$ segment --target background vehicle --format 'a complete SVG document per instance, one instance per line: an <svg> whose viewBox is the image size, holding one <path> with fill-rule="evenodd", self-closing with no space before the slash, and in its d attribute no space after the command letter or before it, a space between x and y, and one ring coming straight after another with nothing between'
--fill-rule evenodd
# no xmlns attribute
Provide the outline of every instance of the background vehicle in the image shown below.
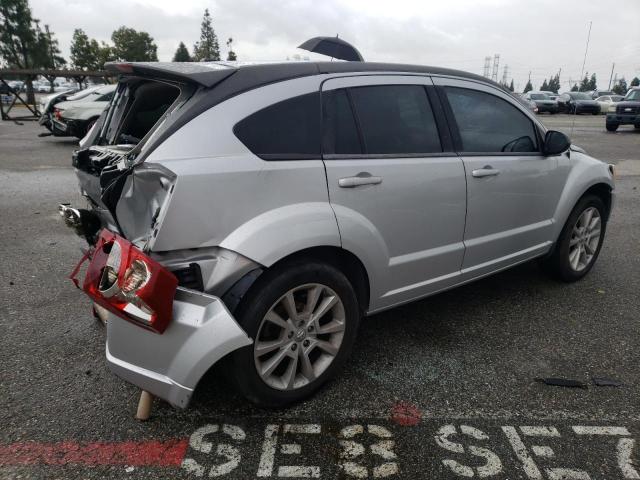
<svg viewBox="0 0 640 480"><path fill-rule="evenodd" d="M616 131L619 126L628 124L633 125L636 129L640 129L640 87L632 87L627 93L623 99L615 104L615 113L608 113L606 119L606 129L609 131Z"/></svg>
<svg viewBox="0 0 640 480"><path fill-rule="evenodd" d="M75 136L79 138L84 137L94 123L99 117L112 99L116 89L116 85L106 85L80 91L66 98L66 100L55 104L50 108L53 108L52 113L48 115L52 131L56 136Z"/></svg>
<svg viewBox="0 0 640 480"><path fill-rule="evenodd" d="M540 93L544 93L545 94L552 100L556 100L559 95L558 93L550 91L542 91L541 89Z"/></svg>
<svg viewBox="0 0 640 480"><path fill-rule="evenodd" d="M551 114L554 114L558 112L558 105L557 101L551 99L546 93L540 92L531 91L524 94L524 98L535 103L537 109L536 113L542 113L547 112Z"/></svg>
<svg viewBox="0 0 640 480"><path fill-rule="evenodd" d="M513 96L528 109L534 113L538 113L538 109L537 105L534 101L524 98L525 94L517 93Z"/></svg>
<svg viewBox="0 0 640 480"><path fill-rule="evenodd" d="M585 92L565 92L559 96L557 100L559 109L559 111L575 114L588 113L595 115L600 114L600 105Z"/></svg>
<svg viewBox="0 0 640 480"><path fill-rule="evenodd" d="M580 279L591 269L600 250L611 203L612 175L607 165L570 146L565 134L546 130L530 111L501 86L477 75L430 67L359 62L304 62L233 67L221 64L110 64L107 68L122 75L116 96L85 142L91 146L75 153L73 162L83 193L91 199L89 210L61 209L68 221L96 247L84 285L85 292L107 313L107 362L117 375L183 408L203 373L228 354L227 370L245 397L261 405L281 406L309 396L338 371L353 345L360 317L428 296L535 258L542 258L549 269L566 282ZM171 308L159 303L172 297L177 286L166 283L154 294L152 279L171 278L170 270L180 284Z"/></svg>
<svg viewBox="0 0 640 480"><path fill-rule="evenodd" d="M595 90L586 92L594 100L602 96L607 96L616 95L616 93L612 91L608 90Z"/></svg>
<svg viewBox="0 0 640 480"><path fill-rule="evenodd" d="M54 128L53 118L54 106L57 104L67 100L78 92L77 88L72 88L49 95L40 98L39 109L41 113L39 124L47 128L52 134L66 136L66 132L59 131ZM90 93L85 91L87 95Z"/></svg>
<svg viewBox="0 0 640 480"><path fill-rule="evenodd" d="M600 107L600 112L603 113L615 112L616 103L624 99L624 96L618 95L612 94L614 95L607 95L599 97L596 100Z"/></svg>

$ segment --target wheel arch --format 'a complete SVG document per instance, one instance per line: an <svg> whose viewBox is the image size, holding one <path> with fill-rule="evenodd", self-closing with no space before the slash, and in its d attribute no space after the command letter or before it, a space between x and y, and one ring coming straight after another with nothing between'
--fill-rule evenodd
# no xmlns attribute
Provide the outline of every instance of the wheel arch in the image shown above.
<svg viewBox="0 0 640 480"><path fill-rule="evenodd" d="M289 254L279 259L267 268L256 270L249 272L235 283L222 297L227 306L233 313L243 297L249 290L257 278L265 271L280 267L289 263L314 260L329 264L341 271L347 278L353 287L362 313L368 310L370 299L370 280L369 275L362 261L353 253L343 248L329 245L323 245L306 248Z"/></svg>

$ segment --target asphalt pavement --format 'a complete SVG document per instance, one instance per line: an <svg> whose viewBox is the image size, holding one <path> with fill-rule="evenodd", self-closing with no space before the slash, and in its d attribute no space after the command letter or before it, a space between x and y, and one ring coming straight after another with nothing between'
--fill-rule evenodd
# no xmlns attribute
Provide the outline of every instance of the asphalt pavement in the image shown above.
<svg viewBox="0 0 640 480"><path fill-rule="evenodd" d="M355 349L343 373L308 401L281 411L254 408L233 390L221 371L214 370L201 383L188 410L177 410L157 400L150 420L142 424L134 419L139 390L109 373L104 360L105 330L92 318L89 300L66 277L81 255L83 242L62 225L55 207L62 202L80 203L70 159L74 140L36 136L43 130L31 122L21 126L0 121L0 478L50 479L304 478L501 479L640 479L640 190L640 131L625 127L614 133L604 132L604 117L547 115L540 117L549 127L563 130L592 155L620 165L616 203L600 258L591 273L579 283L563 284L550 279L532 262L466 286L365 319L362 323ZM583 381L585 388L551 387L534 379L554 377ZM593 377L619 381L620 386L595 386Z"/></svg>

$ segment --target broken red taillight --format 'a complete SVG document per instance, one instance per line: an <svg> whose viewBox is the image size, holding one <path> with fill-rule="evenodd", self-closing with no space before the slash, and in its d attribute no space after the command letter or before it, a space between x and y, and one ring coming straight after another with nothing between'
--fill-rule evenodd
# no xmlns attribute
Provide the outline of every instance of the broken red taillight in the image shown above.
<svg viewBox="0 0 640 480"><path fill-rule="evenodd" d="M53 113L57 120L62 120L61 111L60 109L56 108L54 108Z"/></svg>
<svg viewBox="0 0 640 480"><path fill-rule="evenodd" d="M163 266L146 255L124 238L103 228L100 233L95 248L86 254L69 276L80 289L79 283L76 277L81 265L89 258L91 259L81 288L93 301L116 315L146 328L162 334L172 319L173 301L178 282L177 278Z"/></svg>

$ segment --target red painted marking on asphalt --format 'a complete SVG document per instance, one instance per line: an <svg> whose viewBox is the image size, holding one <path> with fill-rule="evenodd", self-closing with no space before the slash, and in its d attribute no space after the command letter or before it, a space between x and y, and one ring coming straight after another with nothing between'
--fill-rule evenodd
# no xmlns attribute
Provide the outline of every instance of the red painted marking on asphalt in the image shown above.
<svg viewBox="0 0 640 480"><path fill-rule="evenodd" d="M175 467L180 466L188 448L188 438L163 441L144 441L140 442L130 441L108 443L104 442L80 443L67 441L54 443L22 442L5 445L0 445L0 466L13 465L60 465L75 464L87 466L112 465L143 466Z"/></svg>
<svg viewBox="0 0 640 480"><path fill-rule="evenodd" d="M414 426L421 422L422 413L419 408L412 404L407 402L398 402L391 408L391 421L402 426Z"/></svg>

